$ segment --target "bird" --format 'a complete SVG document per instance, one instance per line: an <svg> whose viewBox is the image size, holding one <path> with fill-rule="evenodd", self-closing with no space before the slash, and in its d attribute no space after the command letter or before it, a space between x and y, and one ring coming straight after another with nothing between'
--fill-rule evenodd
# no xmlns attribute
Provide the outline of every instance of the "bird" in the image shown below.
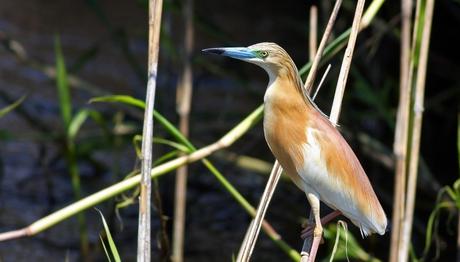
<svg viewBox="0 0 460 262"><path fill-rule="evenodd" d="M385 234L387 225L387 218L383 209L359 160L349 145L341 134L310 98L303 87L303 83L295 63L286 51L276 43L264 42L245 47L223 47L202 49L204 52L233 58L254 64L264 69L269 77L268 85L264 97L264 108L263 127L265 139L271 151L285 172L299 189L305 192L313 213L315 225L313 232L314 236L310 258L314 261L323 231L320 214L320 200L334 210L332 216L342 214L358 227L363 237L373 233Z"/></svg>

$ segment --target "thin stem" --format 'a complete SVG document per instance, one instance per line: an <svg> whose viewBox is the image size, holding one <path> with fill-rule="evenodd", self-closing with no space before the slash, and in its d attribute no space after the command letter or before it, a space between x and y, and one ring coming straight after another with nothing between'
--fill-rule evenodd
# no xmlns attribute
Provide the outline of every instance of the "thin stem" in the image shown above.
<svg viewBox="0 0 460 262"><path fill-rule="evenodd" d="M185 35L184 48L183 70L179 85L177 88L177 109L180 119L180 132L186 137L188 137L189 131L189 117L191 104L192 94L193 73L192 72L191 57L193 49L193 0L186 0L184 7ZM184 233L186 212L187 178L187 166L183 166L178 169L176 174L175 195L173 235L173 247L172 260L175 262L183 262L184 244Z"/></svg>
<svg viewBox="0 0 460 262"><path fill-rule="evenodd" d="M253 251L260 229L262 223L272 197L277 185L282 172L283 171L278 161L275 161L265 189L261 198L259 206L256 215L252 221L247 231L246 236L241 246L238 256L237 261L249 261Z"/></svg>
<svg viewBox="0 0 460 262"><path fill-rule="evenodd" d="M349 71L351 66L351 62L356 41L358 33L360 29L361 19L364 7L365 1L363 0L358 0L357 4L354 18L349 39L347 47L344 56L335 92L334 101L339 101L334 104L331 111L330 118L331 122L336 123L339 117L342 99L345 89Z"/></svg>
<svg viewBox="0 0 460 262"><path fill-rule="evenodd" d="M316 97L319 92L320 88L321 88L323 83L331 68L331 65L329 64L326 69L321 79L319 84L318 85L318 86L315 91L314 95L312 96L312 100L315 100Z"/></svg>
<svg viewBox="0 0 460 262"><path fill-rule="evenodd" d="M146 97L146 106L144 118L142 145L142 158L140 190L138 240L137 261L142 262L151 262L151 186L152 150L153 126L154 125L153 112L155 100L159 45L162 9L162 0L149 0L149 39L148 62L148 77Z"/></svg>
<svg viewBox="0 0 460 262"><path fill-rule="evenodd" d="M317 41L318 13L318 9L316 5L312 5L310 8L309 17L310 18L309 23L309 58L312 62L314 58L316 53L317 47Z"/></svg>
<svg viewBox="0 0 460 262"><path fill-rule="evenodd" d="M410 239L412 228L416 191L416 185L418 170L418 166L420 151L420 143L424 104L424 99L428 54L434 5L434 0L427 0L426 3L423 24L423 29L421 39L418 65L415 86L415 97L413 110L414 114L413 132L412 136L410 157L407 190L405 216L402 231L402 240L399 253L400 261L407 261L409 250Z"/></svg>
<svg viewBox="0 0 460 262"><path fill-rule="evenodd" d="M318 49L315 53L316 53L315 58L313 59L311 68L304 85L307 94L310 94L314 83L317 71L319 66L319 62L322 56L331 33L342 2L342 0L336 0L334 7L323 35Z"/></svg>
<svg viewBox="0 0 460 262"><path fill-rule="evenodd" d="M404 217L405 197L405 184L407 175L406 170L408 133L409 121L409 114L411 86L409 84L410 49L410 34L412 11L412 0L404 0L401 2L402 14L401 44L400 77L400 93L397 117L396 123L395 138L393 148L396 163L395 174L395 185L392 223L390 255L390 261L397 262L397 254L401 225Z"/></svg>

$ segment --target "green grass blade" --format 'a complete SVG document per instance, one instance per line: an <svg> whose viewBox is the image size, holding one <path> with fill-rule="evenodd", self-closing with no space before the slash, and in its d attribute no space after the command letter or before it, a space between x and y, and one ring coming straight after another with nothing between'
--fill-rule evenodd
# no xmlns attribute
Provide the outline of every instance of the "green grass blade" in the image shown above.
<svg viewBox="0 0 460 262"><path fill-rule="evenodd" d="M144 109L145 109L145 102L127 95L108 95L110 96L106 96L96 97L89 100L89 103L100 102L104 102L121 103L125 104L130 105Z"/></svg>
<svg viewBox="0 0 460 262"><path fill-rule="evenodd" d="M330 224L324 231L324 237L329 245L330 254L334 254L334 260L362 261L373 261L375 262L380 261L379 259L374 257L370 254L366 252L353 235L347 230L343 230L343 232L339 229L340 225L336 224ZM338 235L339 241L336 248L334 247L336 243L335 239ZM330 256L322 261L330 261L331 256Z"/></svg>
<svg viewBox="0 0 460 262"><path fill-rule="evenodd" d="M101 235L99 235L100 240L103 247L104 251L106 255L107 260L110 262L111 262L111 259L105 244Z"/></svg>
<svg viewBox="0 0 460 262"><path fill-rule="evenodd" d="M166 139L158 137L154 137L153 140L153 142L157 144L166 145L176 149L185 153L190 153L191 151L190 149L182 144Z"/></svg>
<svg viewBox="0 0 460 262"><path fill-rule="evenodd" d="M89 117L100 126L104 129L105 125L105 121L102 115L98 112L94 110L88 109L80 109L71 120L67 131L67 135L70 140L74 140L78 133L82 125L84 124L88 117Z"/></svg>
<svg viewBox="0 0 460 262"><path fill-rule="evenodd" d="M87 109L81 109L83 110L79 110L71 120L68 127L67 134L69 138L69 139L74 140L77 134L81 127L88 117L89 115L89 110Z"/></svg>
<svg viewBox="0 0 460 262"><path fill-rule="evenodd" d="M96 209L99 213L101 217L106 235L107 239L110 249L111 253L113 257L116 262L120 262L121 260L117 249L114 241L111 234L108 226L104 217L102 213L99 209ZM104 248L105 250L105 247Z"/></svg>
<svg viewBox="0 0 460 262"><path fill-rule="evenodd" d="M56 83L58 91L60 109L63 122L66 129L67 130L71 121L71 115L72 107L71 103L69 86L68 82L67 73L65 65L64 57L62 52L60 40L56 35L55 40L56 77Z"/></svg>
<svg viewBox="0 0 460 262"><path fill-rule="evenodd" d="M141 109L145 109L145 102L141 100L125 95L113 95L111 96L106 96L98 97L94 98L89 101L90 103L99 102L103 102L120 103L137 107ZM155 120L159 122L169 133L179 141L191 149L196 150L196 149L188 139L171 123L168 120L155 110L154 109L154 114ZM262 113L260 111L260 116Z"/></svg>
<svg viewBox="0 0 460 262"><path fill-rule="evenodd" d="M28 95L24 95L21 97L13 103L1 109L0 110L0 118L1 118L13 110L17 107L24 101L27 96Z"/></svg>

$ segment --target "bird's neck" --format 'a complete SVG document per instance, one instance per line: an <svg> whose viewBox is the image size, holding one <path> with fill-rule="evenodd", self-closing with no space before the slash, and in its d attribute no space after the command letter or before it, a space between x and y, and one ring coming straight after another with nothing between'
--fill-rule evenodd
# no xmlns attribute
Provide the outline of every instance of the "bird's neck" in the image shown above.
<svg viewBox="0 0 460 262"><path fill-rule="evenodd" d="M317 106L311 99L306 92L303 86L303 83L295 66L292 61L291 68L285 67L275 70L266 69L269 76L269 83L264 98L265 106L273 106L277 105L289 109L295 108L298 110L317 111L321 115L327 118L327 117Z"/></svg>
<svg viewBox="0 0 460 262"><path fill-rule="evenodd" d="M302 88L302 81L298 73L296 68L289 70L282 68L277 70L267 70L269 77L269 83L264 97L264 101L267 105L274 104L287 103L284 105L289 105L301 107L308 107L308 105L305 101L303 92Z"/></svg>

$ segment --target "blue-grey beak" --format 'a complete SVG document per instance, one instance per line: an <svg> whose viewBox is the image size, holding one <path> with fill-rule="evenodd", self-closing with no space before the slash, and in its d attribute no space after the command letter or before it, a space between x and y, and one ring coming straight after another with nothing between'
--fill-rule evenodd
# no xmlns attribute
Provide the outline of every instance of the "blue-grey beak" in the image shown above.
<svg viewBox="0 0 460 262"><path fill-rule="evenodd" d="M228 48L209 48L201 50L204 52L220 55L242 60L248 60L246 59L256 58L256 55L249 48L245 47L230 47Z"/></svg>

